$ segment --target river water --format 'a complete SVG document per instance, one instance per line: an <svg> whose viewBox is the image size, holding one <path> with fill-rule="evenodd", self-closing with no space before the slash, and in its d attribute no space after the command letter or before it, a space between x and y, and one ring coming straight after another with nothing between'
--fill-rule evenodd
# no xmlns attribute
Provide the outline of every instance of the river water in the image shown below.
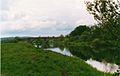
<svg viewBox="0 0 120 76"><path fill-rule="evenodd" d="M109 73L107 72L112 73L117 72L117 71L119 68L119 66L115 64L105 62L101 62L94 60L90 58L91 59L89 59L86 61L85 62L90 65L94 68L95 68L100 71L105 72L106 72ZM50 50L54 52L60 53L61 54L69 56L73 56L71 52L69 50L65 48L61 50L59 47L55 47L57 48L48 48L44 50Z"/></svg>

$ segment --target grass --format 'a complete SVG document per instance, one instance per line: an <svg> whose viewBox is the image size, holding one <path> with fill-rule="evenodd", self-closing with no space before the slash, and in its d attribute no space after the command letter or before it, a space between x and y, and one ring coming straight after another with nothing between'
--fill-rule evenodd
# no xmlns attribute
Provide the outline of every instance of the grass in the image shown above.
<svg viewBox="0 0 120 76"><path fill-rule="evenodd" d="M74 58L66 56L56 53L46 50L34 48L33 46L25 42L21 42L17 43L2 43L1 49L2 49L1 55L2 53L2 60L1 58L2 64L1 68L2 70L1 75L4 76L112 76L109 74L103 73L98 71L87 64L83 61L77 58Z"/></svg>

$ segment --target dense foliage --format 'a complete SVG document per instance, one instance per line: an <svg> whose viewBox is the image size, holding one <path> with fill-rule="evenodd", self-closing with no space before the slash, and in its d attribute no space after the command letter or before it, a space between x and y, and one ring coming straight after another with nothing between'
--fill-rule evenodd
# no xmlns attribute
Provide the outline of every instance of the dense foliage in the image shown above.
<svg viewBox="0 0 120 76"><path fill-rule="evenodd" d="M74 29L76 30L73 30L70 34L70 36L79 36L85 31L89 31L90 30L89 27L88 27L84 25L85 26L81 25L83 26L79 26Z"/></svg>
<svg viewBox="0 0 120 76"><path fill-rule="evenodd" d="M34 45L35 44L38 48L40 44L43 47L54 47L59 46L61 50L65 48L63 47L66 47L70 50L73 55L85 60L92 58L96 60L107 62L115 63L119 65L120 65L120 6L116 3L111 0L96 0L93 2L86 2L87 8L87 9L94 17L97 22L98 20L98 24L89 27L85 25L81 25L75 28L70 34L65 36L65 38L62 34L59 38L52 37L54 38L46 39L41 39L41 37L26 40L28 41ZM94 69L93 69L82 61L75 58L68 57L40 49L37 49L31 46L26 43L20 43L20 41L26 41L24 40L26 39L22 40L21 38L15 37L14 39L10 40L7 41L7 43L2 44L2 75L5 76L9 75L10 76L18 75L19 76L26 74L26 76L33 75L37 76L41 75L45 75L49 76L46 72L50 71L48 74L52 76L58 76L62 74L66 74L62 76L64 76L68 75L69 76L76 76L80 75L85 76L91 75L89 76L105 76L107 75L102 73L98 72ZM3 40L3 42L6 42L6 40Z"/></svg>
<svg viewBox="0 0 120 76"><path fill-rule="evenodd" d="M89 58L93 58L97 60L110 62L119 64L120 66L120 6L116 3L111 0L96 0L93 2L86 2L87 8L87 9L94 17L98 22L99 23L95 25L90 27L82 25L79 26L74 30L67 36L66 35L65 41L68 46L72 51L73 54L74 52L74 55L81 56L79 57L84 59ZM73 49L74 48L76 49Z"/></svg>

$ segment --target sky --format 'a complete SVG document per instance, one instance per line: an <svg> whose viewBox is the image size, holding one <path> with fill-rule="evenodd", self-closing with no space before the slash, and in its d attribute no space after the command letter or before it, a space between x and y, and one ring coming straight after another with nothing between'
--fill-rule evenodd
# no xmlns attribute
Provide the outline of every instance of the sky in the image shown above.
<svg viewBox="0 0 120 76"><path fill-rule="evenodd" d="M0 25L1 37L19 36L58 36L62 34L64 35L69 34L73 29L79 25L89 25L89 26L94 24L95 23L96 23L92 15L90 15L88 11L86 9L86 5L84 4L84 0L0 0L1 9L0 10Z"/></svg>

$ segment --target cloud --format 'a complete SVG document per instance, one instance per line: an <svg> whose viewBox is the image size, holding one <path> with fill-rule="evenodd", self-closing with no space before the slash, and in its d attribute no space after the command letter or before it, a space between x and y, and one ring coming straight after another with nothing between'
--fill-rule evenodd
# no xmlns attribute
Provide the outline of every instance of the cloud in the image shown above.
<svg viewBox="0 0 120 76"><path fill-rule="evenodd" d="M23 35L27 35L31 36L36 35L54 35L67 34L77 26L77 25L82 24L94 24L94 20L92 16L88 14L85 7L84 0L2 0L2 7L0 15L1 19L0 24L1 22L1 32L3 36L8 36Z"/></svg>

